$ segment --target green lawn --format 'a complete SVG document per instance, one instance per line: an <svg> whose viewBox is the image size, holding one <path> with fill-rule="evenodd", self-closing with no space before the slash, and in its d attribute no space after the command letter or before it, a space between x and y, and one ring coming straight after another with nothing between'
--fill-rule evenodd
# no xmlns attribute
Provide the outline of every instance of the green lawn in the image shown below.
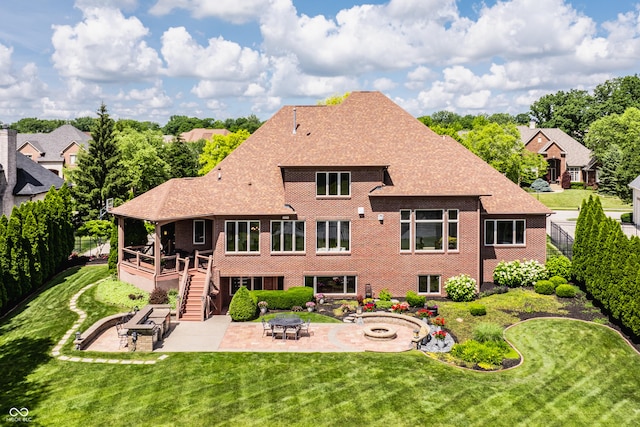
<svg viewBox="0 0 640 427"><path fill-rule="evenodd" d="M578 209L581 205L583 199L587 199L590 195L599 196L604 210L632 211L632 206L623 202L619 198L596 193L592 190L587 190L571 189L560 192L548 193L532 193L532 196L535 197L551 209L560 210L569 210Z"/></svg>
<svg viewBox="0 0 640 427"><path fill-rule="evenodd" d="M506 331L506 337L524 354L524 364L512 370L488 373L463 370L429 358L416 351L400 354L348 353L193 353L173 354L154 365L115 365L66 362L51 358L50 350L77 318L68 308L69 298L86 284L106 276L106 267L85 267L73 274L64 275L16 314L0 322L0 367L2 374L0 393L0 417L6 417L11 407L28 407L32 425L63 426L177 425L200 426L220 425L241 426L358 426L362 425L511 426L517 425L572 426L634 426L640 424L640 356L614 332L599 325L560 319L537 319L519 324ZM90 303L82 298L79 305Z"/></svg>

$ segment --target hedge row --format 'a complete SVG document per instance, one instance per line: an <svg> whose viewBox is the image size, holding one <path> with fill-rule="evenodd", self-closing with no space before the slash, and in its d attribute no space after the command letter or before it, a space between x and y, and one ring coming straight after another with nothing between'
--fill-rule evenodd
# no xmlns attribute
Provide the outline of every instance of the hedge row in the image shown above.
<svg viewBox="0 0 640 427"><path fill-rule="evenodd" d="M636 236L629 238L624 234L619 223L604 214L599 198L590 197L583 202L576 226L573 250L572 273L576 282L580 284L593 299L597 301L636 336L640 336L640 305L637 300L640 293L640 239Z"/></svg>
<svg viewBox="0 0 640 427"><path fill-rule="evenodd" d="M299 306L304 307L306 302L313 300L313 288L309 287L293 287L285 291L277 290L257 290L249 291L255 302L266 301L269 309L282 310L289 310L295 306Z"/></svg>
<svg viewBox="0 0 640 427"><path fill-rule="evenodd" d="M26 202L14 207L9 218L3 215L0 219L0 312L5 312L15 306L26 296L39 287L58 270L61 265L66 262L73 248L74 242L74 232L71 220L71 200L69 188L65 185L58 191L52 187L42 201Z"/></svg>

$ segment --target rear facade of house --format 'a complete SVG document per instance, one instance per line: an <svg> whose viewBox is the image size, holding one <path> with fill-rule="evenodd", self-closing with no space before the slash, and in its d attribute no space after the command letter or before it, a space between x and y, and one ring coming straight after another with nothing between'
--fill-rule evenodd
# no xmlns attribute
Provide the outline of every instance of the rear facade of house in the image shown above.
<svg viewBox="0 0 640 427"><path fill-rule="evenodd" d="M177 255L210 254L212 293L217 311L227 306L235 291L243 285L250 289L286 289L296 286L307 286L330 297L363 295L368 287L376 294L386 288L395 296L404 297L409 290L429 296L445 296L444 284L449 277L465 273L481 283L491 281L494 267L500 260L533 259L544 262L546 254L546 217L551 211L452 139L434 133L379 92L353 92L341 105L284 107L205 177L170 181L113 210L124 236L124 218L144 219L156 223L156 236L146 263L132 248L120 247L119 277L146 289L178 286L179 275L170 272L162 258Z"/></svg>

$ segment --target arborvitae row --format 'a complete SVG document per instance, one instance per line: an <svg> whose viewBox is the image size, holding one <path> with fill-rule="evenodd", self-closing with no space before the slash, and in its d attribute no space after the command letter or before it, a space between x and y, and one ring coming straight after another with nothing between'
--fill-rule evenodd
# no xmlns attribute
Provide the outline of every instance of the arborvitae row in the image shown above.
<svg viewBox="0 0 640 427"><path fill-rule="evenodd" d="M44 200L24 203L14 208L9 218L3 215L0 219L0 312L5 312L14 306L27 295L39 287L54 274L61 264L66 261L73 248L74 236L71 220L71 203L69 189L64 185L59 191L52 188L47 194Z"/></svg>
<svg viewBox="0 0 640 427"><path fill-rule="evenodd" d="M582 206L576 226L575 238L573 250L572 271L574 278L593 299L597 301L636 336L640 336L640 238L635 236L628 238L623 232L619 223L605 216L599 198L590 197Z"/></svg>

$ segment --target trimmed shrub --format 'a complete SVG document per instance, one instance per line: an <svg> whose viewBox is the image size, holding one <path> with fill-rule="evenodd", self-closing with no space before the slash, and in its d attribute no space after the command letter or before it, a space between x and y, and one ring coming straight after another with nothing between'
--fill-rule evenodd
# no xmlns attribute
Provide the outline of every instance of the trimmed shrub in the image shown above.
<svg viewBox="0 0 640 427"><path fill-rule="evenodd" d="M620 218L622 223L632 223L633 221L633 217L632 213L628 212L630 213L623 213Z"/></svg>
<svg viewBox="0 0 640 427"><path fill-rule="evenodd" d="M245 286L241 286L234 295L230 303L228 312L233 321L246 321L251 320L256 316L257 308L256 303Z"/></svg>
<svg viewBox="0 0 640 427"><path fill-rule="evenodd" d="M150 293L149 300L149 304L168 304L169 300L168 295L166 290L160 288L156 288Z"/></svg>
<svg viewBox="0 0 640 427"><path fill-rule="evenodd" d="M530 186L531 190L539 192L552 192L552 190L550 187L548 182L541 178L537 178Z"/></svg>
<svg viewBox="0 0 640 427"><path fill-rule="evenodd" d="M470 304L469 307L470 314L474 316L482 316L486 315L486 308L484 305L480 304Z"/></svg>
<svg viewBox="0 0 640 427"><path fill-rule="evenodd" d="M313 289L312 287L296 286L285 291L281 290L258 290L250 291L250 294L256 303L259 301L266 301L270 310L290 310L295 306L305 306L306 302L314 300Z"/></svg>
<svg viewBox="0 0 640 427"><path fill-rule="evenodd" d="M540 280L535 283L534 288L535 292L539 294L547 295L551 295L554 294L556 285L551 281L549 280Z"/></svg>
<svg viewBox="0 0 640 427"><path fill-rule="evenodd" d="M563 284L567 284L568 282L564 277L560 276L554 276L549 278L549 281L553 283L554 285L554 291L556 287Z"/></svg>
<svg viewBox="0 0 640 427"><path fill-rule="evenodd" d="M379 309L386 310L391 308L391 307L395 304L390 301L383 300L379 300L375 303L375 307Z"/></svg>
<svg viewBox="0 0 640 427"><path fill-rule="evenodd" d="M385 288L380 291L378 296L379 300L386 301L391 301L392 297L388 289Z"/></svg>
<svg viewBox="0 0 640 427"><path fill-rule="evenodd" d="M586 187L584 183L580 182L572 182L570 186L571 189L585 189Z"/></svg>
<svg viewBox="0 0 640 427"><path fill-rule="evenodd" d="M412 307L424 307L424 306L426 302L426 298L427 297L418 295L416 292L412 291L408 291L406 295L406 302Z"/></svg>
<svg viewBox="0 0 640 427"><path fill-rule="evenodd" d="M563 285L559 285L556 289L556 294L558 297L567 298L572 298L576 296L576 290L574 286L567 284L561 284Z"/></svg>
<svg viewBox="0 0 640 427"><path fill-rule="evenodd" d="M547 261L545 266L550 277L556 276L560 276L566 278L571 277L571 261L565 256L551 256Z"/></svg>
<svg viewBox="0 0 640 427"><path fill-rule="evenodd" d="M500 261L494 270L493 278L495 283L498 285L511 287L526 286L531 286L539 280L546 279L548 275L546 267L535 260L531 260L523 261L516 260L508 262Z"/></svg>
<svg viewBox="0 0 640 427"><path fill-rule="evenodd" d="M472 301L476 295L476 280L465 274L451 277L445 282L445 289L449 298L454 301L459 302L465 302Z"/></svg>
<svg viewBox="0 0 640 427"><path fill-rule="evenodd" d="M479 342L485 342L492 341L499 342L503 341L503 333L504 329L501 325L494 323L486 322L482 322L477 325L473 330L473 339Z"/></svg>
<svg viewBox="0 0 640 427"><path fill-rule="evenodd" d="M451 355L466 362L478 364L482 363L491 365L492 366L500 366L506 354L509 352L509 347L507 343L503 341L497 342L493 341L479 342L475 340L469 340L461 344L455 344L452 349Z"/></svg>

